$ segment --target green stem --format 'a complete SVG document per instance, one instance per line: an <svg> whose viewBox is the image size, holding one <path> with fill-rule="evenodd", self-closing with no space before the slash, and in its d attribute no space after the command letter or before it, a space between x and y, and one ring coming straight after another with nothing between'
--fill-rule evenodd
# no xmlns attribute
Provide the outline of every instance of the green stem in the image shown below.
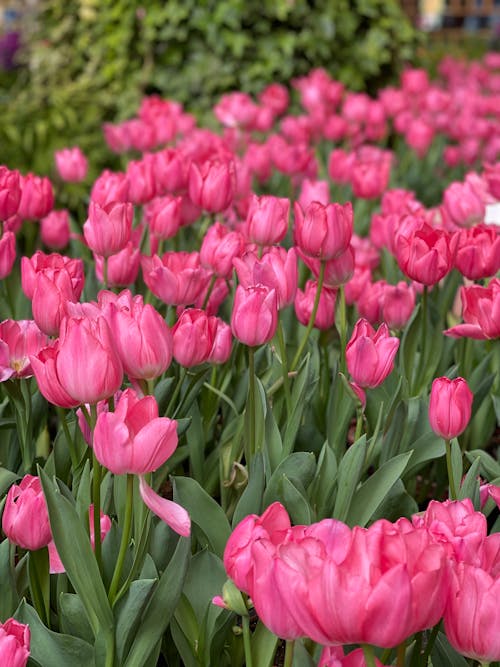
<svg viewBox="0 0 500 667"><path fill-rule="evenodd" d="M294 652L295 642L294 640L288 640L287 642L286 640L285 654L284 663L284 667L292 667L293 661L293 656Z"/></svg>
<svg viewBox="0 0 500 667"><path fill-rule="evenodd" d="M246 616L242 616L243 641L244 645L245 661L245 667L253 667L253 663L252 658L250 642L250 631L249 618Z"/></svg>
<svg viewBox="0 0 500 667"><path fill-rule="evenodd" d="M419 667L420 663L421 652L422 642L422 632L418 632L415 636L415 641L413 647L412 655L411 660L411 667Z"/></svg>
<svg viewBox="0 0 500 667"><path fill-rule="evenodd" d="M96 561L102 574L102 559L101 544L100 521L100 513L101 501L100 497L101 475L101 466L95 455L94 449L92 452L92 497L94 509L94 549ZM90 406L91 425L92 438L97 418L97 407L95 404Z"/></svg>
<svg viewBox="0 0 500 667"><path fill-rule="evenodd" d="M103 257L103 268L102 272L103 276L103 283L104 289L108 289L108 259L107 257Z"/></svg>
<svg viewBox="0 0 500 667"><path fill-rule="evenodd" d="M76 450L73 439L71 436L67 422L65 416L65 412L63 408L56 406L56 410L63 429L70 456L73 473L75 472L78 466L78 458Z"/></svg>
<svg viewBox="0 0 500 667"><path fill-rule="evenodd" d="M280 318L278 318L277 334L279 347L280 349L283 383L288 416L290 416L292 411L292 404L288 372L288 368L286 348L282 324Z"/></svg>
<svg viewBox="0 0 500 667"><path fill-rule="evenodd" d="M208 304L208 302L214 287L217 279L217 275L213 274L210 280L210 282L203 302L202 309L203 310L205 310Z"/></svg>
<svg viewBox="0 0 500 667"><path fill-rule="evenodd" d="M133 508L134 475L127 473L126 502L124 523L120 546L115 568L109 590L108 598L112 606L115 600L118 587L122 573L125 559L130 539L132 522Z"/></svg>
<svg viewBox="0 0 500 667"><path fill-rule="evenodd" d="M403 667L405 666L406 644L404 641L398 646L397 651L397 667Z"/></svg>
<svg viewBox="0 0 500 667"><path fill-rule="evenodd" d="M339 308L338 313L339 317L338 328L340 340L340 370L345 375L347 371L345 351L346 353L347 339L347 322L346 305L344 285L341 285L339 289Z"/></svg>
<svg viewBox="0 0 500 667"><path fill-rule="evenodd" d="M299 362L314 325L319 305L321 293L324 281L326 263L322 260L320 267L320 271L318 279L315 298L311 314L305 333L290 367L291 371L295 370Z"/></svg>
<svg viewBox="0 0 500 667"><path fill-rule="evenodd" d="M255 421L255 361L254 357L255 351L253 347L248 347L249 371L248 410L249 414L248 425L248 451L249 457L248 464L255 453L255 434L256 430Z"/></svg>
<svg viewBox="0 0 500 667"><path fill-rule="evenodd" d="M363 644L362 646L366 664L366 667L376 667L376 666L373 647L372 646L367 644Z"/></svg>
<svg viewBox="0 0 500 667"><path fill-rule="evenodd" d="M363 410L361 407L357 407L356 412L356 428L355 432L354 441L355 442L360 438L362 434L363 418Z"/></svg>
<svg viewBox="0 0 500 667"><path fill-rule="evenodd" d="M421 664L425 667L427 666L429 658L433 648L439 631L441 626L441 622L438 622L433 628L430 635L423 653L422 660Z"/></svg>
<svg viewBox="0 0 500 667"><path fill-rule="evenodd" d="M170 400L165 414L167 415L171 414L171 412L176 402L182 387L182 385L186 376L187 370L185 367L181 367L178 382L176 386L173 394Z"/></svg>
<svg viewBox="0 0 500 667"><path fill-rule="evenodd" d="M446 452L446 460L448 476L449 485L450 493L450 500L457 500L457 494L454 477L453 476L453 470L451 458L451 441L445 438Z"/></svg>

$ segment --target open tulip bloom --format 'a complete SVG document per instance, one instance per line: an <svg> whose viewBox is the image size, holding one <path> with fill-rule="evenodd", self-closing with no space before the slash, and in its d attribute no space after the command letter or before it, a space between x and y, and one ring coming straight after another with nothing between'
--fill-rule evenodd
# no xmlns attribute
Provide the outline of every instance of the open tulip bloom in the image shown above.
<svg viewBox="0 0 500 667"><path fill-rule="evenodd" d="M19 158L42 165L51 178L0 164L0 667L148 667L178 665L205 667L403 667L493 667L500 662L500 454L498 446L500 403L500 55L492 51L472 64L445 57L434 80L423 68L405 67L400 79L372 94L355 92L320 67L285 83L263 82L260 92L227 91L215 102L209 130L177 101L154 94L143 97L134 116L103 126L103 137L81 137L86 155L70 140L48 155L23 151ZM143 27L156 20L148 8L136 16ZM220 7L232 31L239 15ZM22 128L6 128L2 136L25 136Z"/></svg>

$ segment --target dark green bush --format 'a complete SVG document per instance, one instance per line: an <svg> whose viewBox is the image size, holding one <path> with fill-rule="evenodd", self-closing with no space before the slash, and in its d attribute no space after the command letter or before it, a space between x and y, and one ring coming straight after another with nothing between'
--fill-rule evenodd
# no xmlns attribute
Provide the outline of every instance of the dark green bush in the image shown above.
<svg viewBox="0 0 500 667"><path fill-rule="evenodd" d="M97 169L109 158L99 129L103 120L119 120L134 114L143 93L156 92L183 102L189 111L206 112L223 92L240 89L254 94L271 81L289 82L293 77L307 73L311 68L321 66L354 89L374 90L396 74L404 62L413 59L418 37L402 14L398 3L392 0L226 0L173 0L141 3L137 0L46 0L41 2L37 30L27 41L25 54L26 64L14 86L2 94L6 103L0 118L1 160L12 166L44 172L50 170L53 149L78 143L88 154Z"/></svg>

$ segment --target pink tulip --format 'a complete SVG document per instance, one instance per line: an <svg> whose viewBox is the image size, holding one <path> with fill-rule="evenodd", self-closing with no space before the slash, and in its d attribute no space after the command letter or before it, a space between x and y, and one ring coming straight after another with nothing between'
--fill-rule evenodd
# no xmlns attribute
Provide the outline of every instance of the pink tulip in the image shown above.
<svg viewBox="0 0 500 667"><path fill-rule="evenodd" d="M21 178L19 172L10 170L6 167L0 165L0 221L4 221L10 218L16 214L18 210L21 197Z"/></svg>
<svg viewBox="0 0 500 667"><path fill-rule="evenodd" d="M254 252L248 252L239 258L235 258L233 263L237 273L239 282L243 287L247 288L257 284L261 284L276 290L278 301L278 309L280 310L293 303L297 289L298 278L297 255L294 247L287 251L284 247L272 246L264 254L260 260Z"/></svg>
<svg viewBox="0 0 500 667"><path fill-rule="evenodd" d="M465 323L457 325L445 331L445 335L453 337L470 337L476 339L494 339L500 337L500 280L494 277L486 287L475 285L468 287L462 287L460 292L462 303L462 313Z"/></svg>
<svg viewBox="0 0 500 667"><path fill-rule="evenodd" d="M124 203L129 201L129 181L126 175L122 173L114 173L106 169L95 181L92 187L90 198L91 202L95 202L102 208L114 202L120 202Z"/></svg>
<svg viewBox="0 0 500 667"><path fill-rule="evenodd" d="M383 288L383 293L382 318L386 323L390 329L394 329L398 330L403 329L409 320L413 312L415 305L415 292L412 286L400 280L396 285L385 284Z"/></svg>
<svg viewBox="0 0 500 667"><path fill-rule="evenodd" d="M231 327L222 320L218 318L215 318L215 329L213 335L213 343L207 360L209 363L220 364L226 363L231 355L233 338L232 335Z"/></svg>
<svg viewBox="0 0 500 667"><path fill-rule="evenodd" d="M446 635L450 643L459 653L482 662L490 662L500 660L500 611L498 603L500 592L500 577L491 575L487 570L464 563L459 563L456 567L452 577L451 589L448 598L448 604L444 618Z"/></svg>
<svg viewBox="0 0 500 667"><path fill-rule="evenodd" d="M221 212L228 208L233 199L236 187L234 162L230 161L210 160L199 165L195 162L191 163L189 174L189 181L188 186L189 196L193 203L203 209L210 212Z"/></svg>
<svg viewBox="0 0 500 667"><path fill-rule="evenodd" d="M129 183L129 199L133 204L138 205L144 204L152 200L156 196L154 170L154 164L152 159L146 156L142 160L134 161L130 161L127 166L126 173Z"/></svg>
<svg viewBox="0 0 500 667"><path fill-rule="evenodd" d="M29 626L21 623L9 617L4 623L0 623L0 656L3 667L26 667L30 652L30 643L31 635Z"/></svg>
<svg viewBox="0 0 500 667"><path fill-rule="evenodd" d="M210 279L210 273L201 265L199 252L167 252L160 258L155 255L151 257L142 257L142 268L144 280L149 289L159 298L169 305L190 305L194 303Z"/></svg>
<svg viewBox="0 0 500 667"><path fill-rule="evenodd" d="M32 306L33 318L40 329L49 336L56 336L59 332L61 321L66 315L66 303L78 301L83 287L83 283L72 280L70 273L63 267L62 269L46 269L38 272L35 276Z"/></svg>
<svg viewBox="0 0 500 667"><path fill-rule="evenodd" d="M174 452L177 446L177 421L158 416L158 406L155 399L150 395L140 399L132 389L126 389L121 396L113 412L103 412L98 416L93 437L93 450L99 462L115 474L140 474L140 492L145 504L174 530L184 536L190 535L190 520L186 511L176 503L160 497L147 485L142 475L152 472L165 463Z"/></svg>
<svg viewBox="0 0 500 667"><path fill-rule="evenodd" d="M64 248L68 245L70 238L70 228L69 213L65 208L61 210L54 210L41 220L40 230L42 242L50 248L58 250Z"/></svg>
<svg viewBox="0 0 500 667"><path fill-rule="evenodd" d="M99 255L106 257L117 253L125 247L130 238L133 218L133 207L131 203L114 202L101 207L98 203L91 201L89 207L89 217L83 227L85 241L92 251Z"/></svg>
<svg viewBox="0 0 500 667"><path fill-rule="evenodd" d="M54 203L54 195L52 185L48 178L36 176L32 174L28 174L27 176L21 177L21 188L22 192L18 210L18 214L24 219L40 219L47 215L53 207Z"/></svg>
<svg viewBox="0 0 500 667"><path fill-rule="evenodd" d="M236 290L231 318L231 325L234 336L244 344L253 347L269 342L273 337L276 331L278 320L278 311L276 290L270 289L263 285L259 284L246 288L239 284Z"/></svg>
<svg viewBox="0 0 500 667"><path fill-rule="evenodd" d="M333 259L345 252L350 243L353 226L353 217L352 206L350 202L343 205L337 204L330 204L326 206L314 201L308 207L304 214L298 202L295 206L295 222L294 233L295 243L305 254L323 261Z"/></svg>
<svg viewBox="0 0 500 667"><path fill-rule="evenodd" d="M136 379L150 380L159 376L169 367L172 359L172 335L165 321L151 305L144 305L142 295L133 296L129 290L125 290L112 302L106 307L103 312L109 324L118 355L122 363L124 372L131 378Z"/></svg>
<svg viewBox="0 0 500 667"><path fill-rule="evenodd" d="M223 95L214 108L214 114L220 123L227 127L239 127L243 129L252 127L258 111L258 107L248 94L241 92L234 92Z"/></svg>
<svg viewBox="0 0 500 667"><path fill-rule="evenodd" d="M39 478L31 475L25 475L19 484L13 484L10 488L5 503L2 519L2 529L10 542L30 551L35 551L48 545L52 538L47 507Z"/></svg>
<svg viewBox="0 0 500 667"><path fill-rule="evenodd" d="M289 103L289 94L287 88L281 84L277 83L272 83L265 87L258 96L261 104L271 109L276 115L280 115L286 111Z"/></svg>
<svg viewBox="0 0 500 667"><path fill-rule="evenodd" d="M12 231L5 231L0 239L0 279L7 277L12 271L16 258L16 245L15 236Z"/></svg>
<svg viewBox="0 0 500 667"><path fill-rule="evenodd" d="M335 315L336 290L325 287L323 287L319 300L319 304L314 323L314 327L321 330L326 330L332 327L334 323ZM318 285L316 281L308 280L303 291L298 288L295 298L295 311L297 318L302 325L307 326L312 313L314 303L316 296Z"/></svg>
<svg viewBox="0 0 500 667"><path fill-rule="evenodd" d="M129 241L125 247L117 253L109 256L107 259L107 283L109 287L122 287L133 284L137 278L139 272L141 257L140 249ZM98 255L94 255L95 263L95 271L98 279L102 284L104 277L104 258Z"/></svg>
<svg viewBox="0 0 500 667"><path fill-rule="evenodd" d="M41 251L37 251L31 258L26 257L22 257L21 262L21 283L23 291L28 299L33 299L36 282L36 274L47 269L54 271L54 272L64 268L68 273L70 277L74 293L78 294L77 300L83 290L84 280L84 272L83 261L80 259L75 259L56 253L46 254Z"/></svg>
<svg viewBox="0 0 500 667"><path fill-rule="evenodd" d="M463 275L471 280L477 280L494 276L500 268L500 235L498 227L480 224L469 229L465 229L455 233L451 240L451 248L454 259L454 265Z"/></svg>
<svg viewBox="0 0 500 667"><path fill-rule="evenodd" d="M354 196L366 199L372 199L380 197L386 189L389 183L391 166L391 158L384 154L382 154L374 159L358 159L354 162L350 176Z"/></svg>
<svg viewBox="0 0 500 667"><path fill-rule="evenodd" d="M86 318L65 318L61 325L60 337L53 347L44 349L36 356L31 357L32 367L41 392L47 400L63 407L72 407L85 403L93 404L114 394L121 385L123 377L122 365L116 352L108 324L102 315L93 320ZM81 363L82 354L86 363Z"/></svg>
<svg viewBox="0 0 500 667"><path fill-rule="evenodd" d="M346 361L349 372L357 384L364 388L372 388L381 384L392 371L396 354L399 347L399 339L390 336L386 323L382 324L376 332L366 320L360 319L356 324L351 338L346 347Z"/></svg>
<svg viewBox="0 0 500 667"><path fill-rule="evenodd" d="M178 193L187 188L188 178L188 162L179 150L174 148L166 148L157 152L152 155L155 165L153 173L155 179L157 196L162 196L168 193Z"/></svg>
<svg viewBox="0 0 500 667"><path fill-rule="evenodd" d="M329 185L327 181L322 180L314 181L305 178L301 185L301 190L298 201L303 211L314 201L316 201L326 206L328 205L330 198Z"/></svg>
<svg viewBox="0 0 500 667"><path fill-rule="evenodd" d="M336 288L348 282L354 274L355 266L355 252L351 244L345 251L337 257L329 260L325 262L324 285L330 288ZM296 248L301 259L313 273L316 278L320 277L321 261L311 257L303 253L300 248Z"/></svg>
<svg viewBox="0 0 500 667"><path fill-rule="evenodd" d="M88 168L88 162L85 156L79 147L75 147L73 148L66 148L55 152L55 159L57 170L62 180L69 182L80 182L86 179Z"/></svg>
<svg viewBox="0 0 500 667"><path fill-rule="evenodd" d="M233 269L233 259L242 255L245 245L243 236L238 231L232 231L222 224L218 222L211 225L204 236L200 250L200 259L202 266L213 271L218 276L227 279L231 277Z"/></svg>
<svg viewBox="0 0 500 667"><path fill-rule="evenodd" d="M157 197L148 203L145 209L146 220L150 231L154 236L160 239L168 239L175 236L181 224L181 197L168 196Z"/></svg>
<svg viewBox="0 0 500 667"><path fill-rule="evenodd" d="M444 231L431 228L428 224L424 223L407 231L398 233L396 244L396 255L399 266L405 275L418 282L428 286L433 285L440 281L452 268L452 259L448 234Z"/></svg>
<svg viewBox="0 0 500 667"><path fill-rule="evenodd" d="M30 355L37 355L42 348L46 347L49 343L48 337L40 330L33 320L5 320L0 325L0 381L4 381L10 378L21 378L30 377L33 373L30 361Z"/></svg>
<svg viewBox="0 0 500 667"><path fill-rule="evenodd" d="M451 380L446 377L434 379L431 389L429 407L429 420L433 431L438 435L447 440L458 436L464 431L470 420L473 399L473 395L466 382L462 377Z"/></svg>
<svg viewBox="0 0 500 667"><path fill-rule="evenodd" d="M469 183L454 182L446 188L443 197L443 213L451 222L460 227L470 227L484 219L486 209L485 203Z"/></svg>
<svg viewBox="0 0 500 667"><path fill-rule="evenodd" d="M285 198L281 198L269 195L259 197L252 195L244 229L244 233L248 240L260 246L266 246L276 244L282 241L286 235L288 230L288 223L290 207L290 201Z"/></svg>
<svg viewBox="0 0 500 667"><path fill-rule="evenodd" d="M211 352L214 344L214 340L215 330L217 326L215 318L209 318L204 310L194 308L190 308L183 311L177 322L172 329L173 343L173 355L176 361L181 365L187 368L195 366L208 361Z"/></svg>

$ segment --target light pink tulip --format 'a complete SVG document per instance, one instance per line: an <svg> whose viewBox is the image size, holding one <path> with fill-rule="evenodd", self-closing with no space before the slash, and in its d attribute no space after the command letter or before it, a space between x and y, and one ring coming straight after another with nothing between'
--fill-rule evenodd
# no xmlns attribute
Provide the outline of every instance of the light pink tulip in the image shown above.
<svg viewBox="0 0 500 667"><path fill-rule="evenodd" d="M8 618L4 623L0 623L0 656L3 667L26 667L27 662L30 654L30 643L31 635L29 626L21 623L12 618Z"/></svg>
<svg viewBox="0 0 500 667"><path fill-rule="evenodd" d="M2 519L2 529L10 542L30 551L35 551L48 545L52 538L47 507L39 478L31 475L25 475L19 484L13 484L10 488L5 503Z"/></svg>
<svg viewBox="0 0 500 667"><path fill-rule="evenodd" d="M276 332L278 317L277 297L275 289L270 289L263 285L260 284L245 288L239 284L236 291L231 318L231 325L234 336L244 344L252 347L261 345L271 340Z"/></svg>
<svg viewBox="0 0 500 667"><path fill-rule="evenodd" d="M364 388L369 387L373 388L381 384L393 369L395 356L399 347L399 339L390 335L386 324L382 324L376 332L366 320L360 319L356 324L351 338L346 347L346 359L349 372L357 384Z"/></svg>

